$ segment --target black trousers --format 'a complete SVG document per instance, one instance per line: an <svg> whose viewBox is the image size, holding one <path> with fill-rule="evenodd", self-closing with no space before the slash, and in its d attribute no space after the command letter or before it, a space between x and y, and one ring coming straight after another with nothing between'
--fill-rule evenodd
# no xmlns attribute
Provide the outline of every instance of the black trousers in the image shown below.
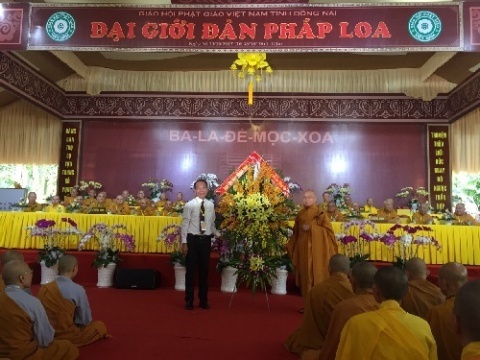
<svg viewBox="0 0 480 360"><path fill-rule="evenodd" d="M198 266L199 282L198 280L199 289L198 296L201 303L206 304L208 301L208 277L212 235L199 235L187 234L187 245L188 251L186 257L186 270L185 289L186 287L185 300L188 303L193 303L194 299L195 271Z"/></svg>

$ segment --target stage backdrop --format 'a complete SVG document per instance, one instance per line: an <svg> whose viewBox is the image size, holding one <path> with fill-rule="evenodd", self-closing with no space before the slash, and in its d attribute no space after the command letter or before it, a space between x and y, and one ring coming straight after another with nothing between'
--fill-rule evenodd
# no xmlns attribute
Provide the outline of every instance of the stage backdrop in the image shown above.
<svg viewBox="0 0 480 360"><path fill-rule="evenodd" d="M374 197L377 206L387 197L392 197L404 186L427 186L426 125L406 124L387 124L288 122L264 123L257 127L249 123L189 122L127 122L89 121L83 123L80 168L80 179L100 181L111 198L126 188L134 195L149 178L166 178L174 183L174 192L183 191L187 198L191 197L190 183L202 172L215 173L223 181L254 149L276 168L282 170L284 176L290 176L305 189L311 188L321 193L331 183L349 183L354 191L353 199L363 204L367 197ZM301 200L299 194L294 199Z"/></svg>

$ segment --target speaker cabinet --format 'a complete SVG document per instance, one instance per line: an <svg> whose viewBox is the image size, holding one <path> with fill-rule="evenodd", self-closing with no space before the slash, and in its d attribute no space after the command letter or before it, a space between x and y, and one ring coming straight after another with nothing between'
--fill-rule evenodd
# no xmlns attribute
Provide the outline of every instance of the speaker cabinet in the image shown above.
<svg viewBox="0 0 480 360"><path fill-rule="evenodd" d="M154 289L160 285L160 273L153 269L117 269L115 280L115 288L124 289Z"/></svg>

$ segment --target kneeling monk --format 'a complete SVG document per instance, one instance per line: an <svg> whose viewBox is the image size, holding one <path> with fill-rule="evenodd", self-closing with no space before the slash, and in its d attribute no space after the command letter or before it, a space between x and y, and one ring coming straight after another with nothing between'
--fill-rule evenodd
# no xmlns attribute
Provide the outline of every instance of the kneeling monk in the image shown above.
<svg viewBox="0 0 480 360"><path fill-rule="evenodd" d="M56 280L41 287L37 296L43 305L50 321L55 330L55 338L68 340L78 347L84 346L104 338L111 337L107 332L105 324L100 321L93 321L89 304L85 291L81 286L72 281L78 272L78 260L72 255L65 255L59 259L59 275Z"/></svg>

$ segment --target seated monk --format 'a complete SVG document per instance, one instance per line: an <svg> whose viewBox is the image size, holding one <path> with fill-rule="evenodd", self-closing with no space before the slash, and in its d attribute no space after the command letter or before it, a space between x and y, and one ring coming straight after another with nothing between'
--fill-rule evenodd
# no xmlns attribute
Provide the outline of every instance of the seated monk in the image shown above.
<svg viewBox="0 0 480 360"><path fill-rule="evenodd" d="M331 315L335 306L344 300L354 296L352 288L347 276L350 266L350 260L345 255L337 254L330 257L329 266L330 277L326 280L314 286L307 295L304 313L301 326L292 333L287 339L284 344L287 350L296 354L300 354L307 350L318 350L322 348L330 321Z"/></svg>
<svg viewBox="0 0 480 360"><path fill-rule="evenodd" d="M427 317L429 323L437 344L439 360L449 360L460 359L462 350L462 346L459 339L455 333L452 315L454 305L455 297L461 286L467 282L468 278L467 269L461 263L450 262L442 266L439 271L438 278L438 283L441 290L446 297L446 301L439 305L432 307Z"/></svg>
<svg viewBox="0 0 480 360"><path fill-rule="evenodd" d="M426 279L429 273L429 272L423 259L417 257L413 257L407 261L405 270L409 281L409 289L401 305L403 309L409 313L420 317L426 319L430 309L434 306L442 303L445 301L445 297L439 288Z"/></svg>
<svg viewBox="0 0 480 360"><path fill-rule="evenodd" d="M183 197L183 193L182 192L178 192L176 197L176 201L173 203L173 207L184 207L186 203L186 202Z"/></svg>
<svg viewBox="0 0 480 360"><path fill-rule="evenodd" d="M333 311L325 340L319 356L315 356L315 358L325 360L334 360L340 339L340 336L344 326L350 318L356 315L370 311L378 310L379 306L373 295L373 288L374 276L377 270L371 263L365 262L361 262L354 265L351 271L350 279L355 296L342 301L335 307ZM304 352L302 358L312 358L312 356L307 356Z"/></svg>
<svg viewBox="0 0 480 360"><path fill-rule="evenodd" d="M7 262L17 260L24 261L24 258L22 254L16 250L8 250L3 253L2 254L0 258L0 263L3 267ZM5 284L2 277L0 275L0 294L4 292L5 288ZM29 290L29 288L27 292L31 291Z"/></svg>
<svg viewBox="0 0 480 360"><path fill-rule="evenodd" d="M145 199L145 198L141 200L139 204L139 208L136 211L136 215L139 216L155 216L156 214L156 209L148 205L148 199Z"/></svg>
<svg viewBox="0 0 480 360"><path fill-rule="evenodd" d="M77 197L79 195L78 192L78 187L76 186L74 186L70 188L70 196L65 196L64 199L63 204L65 207L72 203Z"/></svg>
<svg viewBox="0 0 480 360"><path fill-rule="evenodd" d="M470 214L466 213L466 209L464 204L459 202L456 206L455 211L453 215L455 216L455 220L454 224L461 225L476 225L477 223L476 221Z"/></svg>
<svg viewBox="0 0 480 360"><path fill-rule="evenodd" d="M126 203L123 196L122 195L118 195L115 199L115 201L111 203L109 207L108 208L108 212L112 214L121 215L130 215L130 207Z"/></svg>
<svg viewBox="0 0 480 360"><path fill-rule="evenodd" d="M427 203L421 203L419 207L419 210L413 214L412 219L412 223L418 224L420 225L433 224L433 218L428 213L429 207Z"/></svg>
<svg viewBox="0 0 480 360"><path fill-rule="evenodd" d="M163 216L174 216L177 214L173 214L173 205L171 201L169 200L167 200L164 207L163 208L160 212L160 215Z"/></svg>
<svg viewBox="0 0 480 360"><path fill-rule="evenodd" d="M68 340L78 347L84 346L107 337L109 337L105 324L100 321L93 321L89 304L84 288L72 281L78 272L78 262L75 256L67 254L59 259L58 266L59 276L53 281L41 287L37 296L44 307L49 320L55 331L55 339L61 339Z"/></svg>
<svg viewBox="0 0 480 360"><path fill-rule="evenodd" d="M84 206L84 200L83 196L79 195L67 206L66 207L66 212L69 213L87 213L89 209Z"/></svg>
<svg viewBox="0 0 480 360"><path fill-rule="evenodd" d="M379 310L368 312L354 316L346 324L341 334L339 346L336 355L337 360L367 359L412 360L428 359L430 360L437 359L437 351L434 338L427 322L419 317L406 313L399 305L408 290L408 278L401 269L391 266L385 266L378 270L374 278L373 295L380 306Z"/></svg>
<svg viewBox="0 0 480 360"><path fill-rule="evenodd" d="M320 210L326 212L328 208L328 204L331 200L331 194L328 192L323 192L322 197L323 200L318 206Z"/></svg>
<svg viewBox="0 0 480 360"><path fill-rule="evenodd" d="M353 202L351 196L349 195L345 195L344 198L344 202L345 208L347 211L352 210L353 206Z"/></svg>
<svg viewBox="0 0 480 360"><path fill-rule="evenodd" d="M336 205L334 201L330 201L327 206L327 210L325 213L328 217L331 222L339 222L344 220L344 217L342 213L338 210Z"/></svg>
<svg viewBox="0 0 480 360"><path fill-rule="evenodd" d="M51 201L53 201L49 205L45 207L44 211L48 213L65 213L65 208L62 204L61 206L60 196L56 195L54 195Z"/></svg>
<svg viewBox="0 0 480 360"><path fill-rule="evenodd" d="M91 203L95 201L97 196L96 191L94 188L88 188L87 195L85 198L83 203L84 205L87 209L90 207Z"/></svg>
<svg viewBox="0 0 480 360"><path fill-rule="evenodd" d="M167 195L166 193L162 192L160 196L160 200L158 201L154 204L154 207L158 208L158 209L161 213L164 207L165 207L168 200Z"/></svg>
<svg viewBox="0 0 480 360"><path fill-rule="evenodd" d="M377 213L377 209L374 205L373 202L373 198L368 198L365 205L364 206L364 211L367 213L371 214L375 214Z"/></svg>
<svg viewBox="0 0 480 360"><path fill-rule="evenodd" d="M393 199L386 199L384 203L384 207L379 209L377 213L378 218L383 218L387 222L392 223L396 223L399 219L399 217L396 211L393 207Z"/></svg>
<svg viewBox="0 0 480 360"><path fill-rule="evenodd" d="M93 201L89 203L88 208L88 213L107 213L109 207L109 203L107 200L107 196L106 192L100 192L97 196L96 200Z"/></svg>
<svg viewBox="0 0 480 360"><path fill-rule="evenodd" d="M54 340L54 330L50 324L44 309L39 300L22 290L31 286L33 272L24 261L14 260L6 263L2 269L2 276L6 285L5 292L0 294L0 358L15 359L35 359L64 360L77 359L79 355L77 347L67 340Z"/></svg>
<svg viewBox="0 0 480 360"><path fill-rule="evenodd" d="M347 212L345 216L352 218L360 219L364 219L364 217L361 213L359 204L357 202L353 202L352 205L352 206L349 212Z"/></svg>
<svg viewBox="0 0 480 360"><path fill-rule="evenodd" d="M455 329L463 348L461 356L461 360L476 360L480 359L480 281L479 279L471 281L462 286L457 293L454 303Z"/></svg>
<svg viewBox="0 0 480 360"><path fill-rule="evenodd" d="M152 205L152 201L151 200L146 198L145 194L143 190L139 190L137 194L136 205L139 206L142 199L147 199L148 207Z"/></svg>
<svg viewBox="0 0 480 360"><path fill-rule="evenodd" d="M41 211L43 210L43 206L40 204L36 202L37 196L35 192L30 192L27 197L28 201L26 205L23 210L25 212L34 212Z"/></svg>

